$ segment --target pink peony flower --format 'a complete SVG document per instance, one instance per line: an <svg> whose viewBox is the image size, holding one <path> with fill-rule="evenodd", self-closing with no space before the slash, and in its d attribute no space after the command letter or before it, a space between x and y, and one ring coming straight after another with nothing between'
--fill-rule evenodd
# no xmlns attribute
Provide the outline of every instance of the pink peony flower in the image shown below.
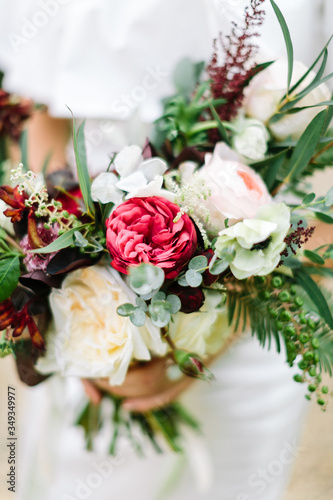
<svg viewBox="0 0 333 500"><path fill-rule="evenodd" d="M178 221L173 222L179 211L179 207L166 199L159 197L148 197L146 198L132 198L117 207L106 222L107 230L106 236L108 249L113 259L111 266L122 273L128 274L128 267L138 265L142 263L150 263L163 269L167 278L171 279L177 276L183 266L187 263L194 253L197 245L197 237L195 227L188 215L183 214Z"/></svg>
<svg viewBox="0 0 333 500"><path fill-rule="evenodd" d="M217 227L219 230L223 229L225 218L236 219L253 218L258 208L262 205L270 203L271 199L265 184L259 175L247 165L243 164L239 156L226 145L223 143L218 143L215 147L213 154L205 154L205 165L199 169L199 175L202 179L207 187L211 189L211 196L207 198L205 204L209 210L211 215L210 224Z"/></svg>

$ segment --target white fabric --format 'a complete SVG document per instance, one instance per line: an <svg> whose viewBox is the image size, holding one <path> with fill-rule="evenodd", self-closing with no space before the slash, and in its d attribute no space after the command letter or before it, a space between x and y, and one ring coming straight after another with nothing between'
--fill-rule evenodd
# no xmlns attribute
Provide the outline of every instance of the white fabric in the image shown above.
<svg viewBox="0 0 333 500"><path fill-rule="evenodd" d="M19 500L79 500L87 498L93 500L126 500L132 498L139 500L204 500L280 500L290 474L290 469L299 454L297 443L307 402L304 397L304 389L292 380L293 373L284 361L284 355L278 355L274 348L269 352L261 348L255 339L245 337L238 344L233 346L212 368L217 380L212 383L196 382L184 397L183 402L202 424L203 436L188 436L187 457L166 451L163 455L157 455L146 442L145 458L137 457L127 441L122 441L116 458L110 458L103 451L108 446L107 431L99 442L99 453L89 453L84 451L83 433L77 428L69 427L70 420L74 418L74 409L80 398L82 390L78 381L70 380L65 386L63 381L53 379L31 391L30 412L25 411L26 429L20 429L21 446L24 438L28 468L24 468L26 476L20 479ZM45 415L46 403L53 409ZM102 477L102 466L106 476Z"/></svg>
<svg viewBox="0 0 333 500"><path fill-rule="evenodd" d="M83 451L83 434L69 425L73 412L73 406L80 394L78 386L53 380L33 389L22 419L27 427L21 429L20 500L126 500L133 497L137 500L181 500L190 498L194 500L281 500L293 461L297 456L297 440L304 410L304 388L292 381L292 373L282 356L264 351L254 339L248 339L235 346L212 367L218 381L211 384L196 383L183 399L203 424L204 435L199 444L189 437L188 449L192 459L192 467L180 456L167 453L161 456L147 450L147 459L138 459L125 443L121 449L119 459L111 461L114 471L107 477L102 477L101 465L107 458L105 454L88 454ZM138 130L142 137L146 133L140 124L156 118L160 110L159 99L172 91L171 73L176 62L185 55L197 60L208 59L211 52L211 38L221 30L229 29L231 21L242 13L246 0L39 0L0 0L0 65L6 72L5 87L48 104L52 113L57 116L69 116L65 103L73 109L75 116L89 118L87 125L90 169L94 173L104 170L111 152L133 141ZM298 58L309 64L332 28L332 1L278 0L292 31ZM268 17L261 42L266 53L280 54L284 49L278 26L267 0ZM324 26L315 23L324 5L327 10ZM171 487L169 483L178 475L178 485Z"/></svg>

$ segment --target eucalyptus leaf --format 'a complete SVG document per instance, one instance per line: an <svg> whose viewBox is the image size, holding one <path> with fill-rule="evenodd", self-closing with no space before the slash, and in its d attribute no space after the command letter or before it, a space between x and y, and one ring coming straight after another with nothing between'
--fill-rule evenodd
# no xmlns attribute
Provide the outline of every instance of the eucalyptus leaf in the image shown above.
<svg viewBox="0 0 333 500"><path fill-rule="evenodd" d="M226 260L219 260L217 259L209 270L212 275L218 275L224 272L229 266L229 262Z"/></svg>
<svg viewBox="0 0 333 500"><path fill-rule="evenodd" d="M206 257L204 256L195 256L197 257L192 258L189 263L188 266L189 269L192 269L199 272L204 272L205 269L208 265L208 261Z"/></svg>
<svg viewBox="0 0 333 500"><path fill-rule="evenodd" d="M171 308L170 312L173 314L177 313L181 308L181 301L178 296L174 295L175 294L171 294L167 296L167 302L170 303L171 307Z"/></svg>
<svg viewBox="0 0 333 500"><path fill-rule="evenodd" d="M118 315L126 317L131 315L135 310L137 308L131 304L129 302L118 307L117 310Z"/></svg>
<svg viewBox="0 0 333 500"><path fill-rule="evenodd" d="M149 311L148 310L147 303L146 305L145 299L144 301L141 297L137 297L136 300L136 305L145 312Z"/></svg>
<svg viewBox="0 0 333 500"><path fill-rule="evenodd" d="M133 291L139 295L146 295L151 293L155 290L157 291L162 285L164 282L164 271L160 267L145 263L138 266L130 268L129 277L129 284Z"/></svg>
<svg viewBox="0 0 333 500"><path fill-rule="evenodd" d="M85 238L83 236L79 231L75 231L74 234L74 243L76 246L84 248L85 247L88 245L88 240Z"/></svg>
<svg viewBox="0 0 333 500"><path fill-rule="evenodd" d="M146 316L145 312L141 309L140 308L136 308L133 313L129 316L130 320L134 325L138 327L142 327L145 324Z"/></svg>
<svg viewBox="0 0 333 500"><path fill-rule="evenodd" d="M195 288L201 285L203 279L201 274L192 269L190 269L186 272L185 276L187 283L189 286Z"/></svg>
<svg viewBox="0 0 333 500"><path fill-rule="evenodd" d="M187 281L185 277L186 276L183 276L178 279L178 284L183 287L187 287L188 285Z"/></svg>
<svg viewBox="0 0 333 500"><path fill-rule="evenodd" d="M325 264L325 260L317 253L313 251L308 250L304 250L303 255L310 260L315 263L320 265L324 265Z"/></svg>
<svg viewBox="0 0 333 500"><path fill-rule="evenodd" d="M161 292L158 292L153 296L151 300L152 300L152 302L158 301L162 301L166 299L166 295L165 293L160 291Z"/></svg>
<svg viewBox="0 0 333 500"><path fill-rule="evenodd" d="M315 198L316 197L315 193L310 193L308 194L304 197L302 201L302 205L307 205L311 203Z"/></svg>
<svg viewBox="0 0 333 500"><path fill-rule="evenodd" d="M333 205L333 187L331 187L327 193L325 197L325 201L324 203L326 207L329 207Z"/></svg>

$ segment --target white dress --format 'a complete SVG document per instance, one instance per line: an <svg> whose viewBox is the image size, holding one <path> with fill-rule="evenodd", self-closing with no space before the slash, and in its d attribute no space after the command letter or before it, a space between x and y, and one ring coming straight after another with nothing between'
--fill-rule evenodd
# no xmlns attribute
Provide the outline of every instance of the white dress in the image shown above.
<svg viewBox="0 0 333 500"><path fill-rule="evenodd" d="M108 458L103 449L103 437L98 454L84 452L82 431L71 426L75 408L82 394L82 388L76 380L65 381L56 378L30 390L20 431L21 439L20 500L125 500L133 497L137 500L200 500L281 500L294 461L298 454L297 444L305 408L304 389L291 380L293 373L286 364L284 356L263 350L254 339L246 336L214 364L213 371L217 380L210 384L198 382L183 396L184 402L203 424L203 436L187 434L186 456L168 453L157 455L147 447L147 456L139 459L124 441L115 460ZM70 106L76 117L86 117L89 160L92 173L105 169L109 153L131 142L142 142L147 132L147 124L157 117L160 111L159 99L172 92L171 73L178 60L187 55L197 61L210 58L211 40L219 31L228 29L231 20L239 18L247 2L243 0L124 0L65 0L13 1L0 0L0 67L6 71L5 88L47 103L54 116L69 116L65 104ZM293 33L297 57L309 64L321 47L317 32L324 36L325 29L312 21L320 16L320 8L332 9L332 2L314 2L310 0L279 0L279 4L285 14ZM261 43L267 53L277 54L284 49L277 23L268 5L268 16Z"/></svg>

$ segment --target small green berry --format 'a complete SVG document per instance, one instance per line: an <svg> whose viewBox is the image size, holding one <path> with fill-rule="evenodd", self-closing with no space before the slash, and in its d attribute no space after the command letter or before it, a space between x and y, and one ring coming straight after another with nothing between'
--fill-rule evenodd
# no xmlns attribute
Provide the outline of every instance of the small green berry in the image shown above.
<svg viewBox="0 0 333 500"><path fill-rule="evenodd" d="M316 378L318 383L321 383L322 382L322 378L321 375L317 375L317 377Z"/></svg>
<svg viewBox="0 0 333 500"><path fill-rule="evenodd" d="M296 295L297 292L296 287L295 285L291 285L290 288L290 292L292 295Z"/></svg>
<svg viewBox="0 0 333 500"><path fill-rule="evenodd" d="M266 280L267 279L263 276L255 276L255 282L259 284L264 284Z"/></svg>
<svg viewBox="0 0 333 500"><path fill-rule="evenodd" d="M308 386L308 390L311 392L315 392L317 388L317 386L313 384L311 384Z"/></svg>
<svg viewBox="0 0 333 500"><path fill-rule="evenodd" d="M301 324L306 324L307 322L306 318L304 313L300 313L302 314L299 314L299 320Z"/></svg>
<svg viewBox="0 0 333 500"><path fill-rule="evenodd" d="M314 349L318 349L320 345L318 338L315 337L311 339L311 344Z"/></svg>
<svg viewBox="0 0 333 500"><path fill-rule="evenodd" d="M323 394L328 394L329 390L328 386L323 386L321 390Z"/></svg>
<svg viewBox="0 0 333 500"><path fill-rule="evenodd" d="M45 222L44 227L46 230L50 230L51 228L52 227L48 224L46 223Z"/></svg>
<svg viewBox="0 0 333 500"><path fill-rule="evenodd" d="M310 328L314 330L316 326L314 320L312 318L308 318L307 321L307 323L309 327Z"/></svg>
<svg viewBox="0 0 333 500"><path fill-rule="evenodd" d="M283 332L285 335L290 336L295 335L296 331L294 327L290 325L288 325L284 327Z"/></svg>
<svg viewBox="0 0 333 500"><path fill-rule="evenodd" d="M287 291L284 290L280 292L278 296L279 300L284 303L285 302L289 302L290 300L290 295L288 291Z"/></svg>
<svg viewBox="0 0 333 500"><path fill-rule="evenodd" d="M286 322L290 321L292 316L291 315L289 312L290 311L282 310L280 314L280 321L285 322Z"/></svg>
<svg viewBox="0 0 333 500"><path fill-rule="evenodd" d="M302 360L298 363L298 367L302 370L306 369L307 366L305 362L303 361L305 360Z"/></svg>
<svg viewBox="0 0 333 500"><path fill-rule="evenodd" d="M309 401L311 401L311 395L307 395L309 394L305 395L305 398Z"/></svg>
<svg viewBox="0 0 333 500"><path fill-rule="evenodd" d="M315 377L317 373L316 369L315 367L311 367L309 370L309 374L311 377Z"/></svg>
<svg viewBox="0 0 333 500"><path fill-rule="evenodd" d="M296 382L301 383L303 382L303 377L299 374L297 374L293 377Z"/></svg>
<svg viewBox="0 0 333 500"><path fill-rule="evenodd" d="M305 351L303 358L307 361L312 361L314 358L314 353L311 351L307 351L306 353Z"/></svg>
<svg viewBox="0 0 333 500"><path fill-rule="evenodd" d="M271 295L269 291L265 290L264 290L260 292L260 295L261 299L266 301L269 300Z"/></svg>
<svg viewBox="0 0 333 500"><path fill-rule="evenodd" d="M274 288L279 288L283 285L283 281L281 277L277 276L276 276L272 279L271 284L271 286Z"/></svg>
<svg viewBox="0 0 333 500"><path fill-rule="evenodd" d="M314 360L317 364L319 361L319 354L316 352L314 352Z"/></svg>
<svg viewBox="0 0 333 500"><path fill-rule="evenodd" d="M296 306L301 307L304 305L304 302L302 298L298 296L297 296L295 297L294 298L294 302Z"/></svg>
<svg viewBox="0 0 333 500"><path fill-rule="evenodd" d="M65 219L69 218L69 212L65 210L65 211L62 212L62 217L67 218Z"/></svg>
<svg viewBox="0 0 333 500"><path fill-rule="evenodd" d="M326 403L324 399L320 398L317 399L317 404L321 406L324 406Z"/></svg>
<svg viewBox="0 0 333 500"><path fill-rule="evenodd" d="M292 352L296 350L296 347L294 343L292 342L287 342L286 345L287 350L290 352L290 351Z"/></svg>
<svg viewBox="0 0 333 500"><path fill-rule="evenodd" d="M302 333L299 338L299 339L302 344L306 344L309 340L309 335L305 333Z"/></svg>

